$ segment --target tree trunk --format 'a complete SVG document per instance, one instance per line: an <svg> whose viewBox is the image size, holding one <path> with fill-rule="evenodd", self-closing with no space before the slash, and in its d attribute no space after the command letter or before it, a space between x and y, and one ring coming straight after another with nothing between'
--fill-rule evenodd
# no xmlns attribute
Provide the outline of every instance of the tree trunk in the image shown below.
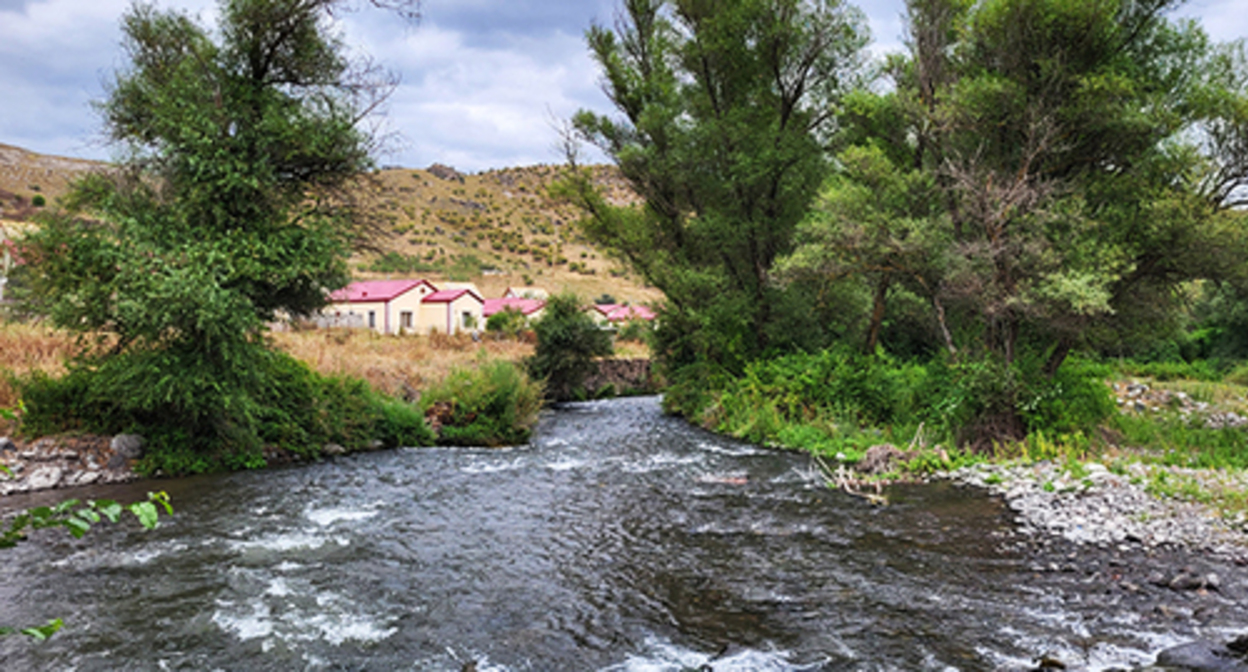
<svg viewBox="0 0 1248 672"><path fill-rule="evenodd" d="M872 314L866 346L867 355L873 353L877 346L883 318L885 314L887 293L890 285L890 274L886 272L881 275L876 288Z"/></svg>

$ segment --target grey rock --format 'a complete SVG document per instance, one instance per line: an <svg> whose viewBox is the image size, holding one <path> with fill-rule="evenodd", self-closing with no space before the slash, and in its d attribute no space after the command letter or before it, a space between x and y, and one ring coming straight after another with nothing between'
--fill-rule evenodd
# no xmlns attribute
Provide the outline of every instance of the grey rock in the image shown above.
<svg viewBox="0 0 1248 672"><path fill-rule="evenodd" d="M99 480L101 474L97 471L84 471L72 475L66 479L66 484L76 486L92 484Z"/></svg>
<svg viewBox="0 0 1248 672"><path fill-rule="evenodd" d="M1237 658L1233 652L1224 646L1204 640L1199 640L1164 650L1158 654L1156 663L1159 667L1190 672L1248 672L1248 665Z"/></svg>
<svg viewBox="0 0 1248 672"><path fill-rule="evenodd" d="M17 445L8 437L0 437L0 453L7 452L17 452Z"/></svg>
<svg viewBox="0 0 1248 672"><path fill-rule="evenodd" d="M328 443L323 448L323 454L331 456L340 456L346 454L347 452L346 448L336 443Z"/></svg>
<svg viewBox="0 0 1248 672"><path fill-rule="evenodd" d="M109 445L116 453L121 455L128 459L137 459L142 457L143 453L144 438L136 434L122 434L114 437Z"/></svg>
<svg viewBox="0 0 1248 672"><path fill-rule="evenodd" d="M119 453L112 455L106 465L108 469L113 470L123 469L129 466L129 460L123 455Z"/></svg>
<svg viewBox="0 0 1248 672"><path fill-rule="evenodd" d="M42 467L32 472L26 479L27 484L31 490L40 490L53 488L60 484L64 473L62 469L58 467Z"/></svg>

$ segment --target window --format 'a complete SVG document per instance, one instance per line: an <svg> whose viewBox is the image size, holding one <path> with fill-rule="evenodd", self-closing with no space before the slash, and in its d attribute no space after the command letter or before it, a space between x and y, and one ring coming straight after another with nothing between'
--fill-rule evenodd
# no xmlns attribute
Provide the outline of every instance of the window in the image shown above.
<svg viewBox="0 0 1248 672"><path fill-rule="evenodd" d="M376 315L375 311L370 310L368 313L368 327L372 329L376 329Z"/></svg>
<svg viewBox="0 0 1248 672"><path fill-rule="evenodd" d="M477 325L477 320L471 311L464 311L462 314L462 326L466 329L475 329Z"/></svg>
<svg viewBox="0 0 1248 672"><path fill-rule="evenodd" d="M407 330L411 330L413 326L413 315L412 311L402 311L400 314L400 328Z"/></svg>

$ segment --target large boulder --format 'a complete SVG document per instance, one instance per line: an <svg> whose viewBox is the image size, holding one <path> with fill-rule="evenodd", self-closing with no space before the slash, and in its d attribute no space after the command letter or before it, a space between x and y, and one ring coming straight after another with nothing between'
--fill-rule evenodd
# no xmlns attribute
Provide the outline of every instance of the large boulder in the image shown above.
<svg viewBox="0 0 1248 672"><path fill-rule="evenodd" d="M1164 670L1172 670L1176 672L1248 672L1248 665L1240 655L1228 647L1205 640L1198 640L1161 651L1157 657L1156 666Z"/></svg>
<svg viewBox="0 0 1248 672"><path fill-rule="evenodd" d="M128 459L140 459L143 455L144 438L136 434L123 434L113 437L110 446L116 454Z"/></svg>

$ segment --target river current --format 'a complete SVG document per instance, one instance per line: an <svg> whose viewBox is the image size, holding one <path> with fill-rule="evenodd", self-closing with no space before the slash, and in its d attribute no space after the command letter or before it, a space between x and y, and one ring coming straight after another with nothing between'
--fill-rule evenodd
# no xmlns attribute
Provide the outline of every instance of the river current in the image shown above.
<svg viewBox="0 0 1248 672"><path fill-rule="evenodd" d="M1068 548L1042 548L1017 540L1001 501L948 485L896 486L882 508L825 488L805 457L719 438L661 414L657 397L569 405L544 415L531 445L509 449L406 449L348 456L313 465L6 498L6 510L75 496L139 500L149 488L168 490L177 511L156 530L143 532L135 523L97 526L83 542L53 529L0 556L0 622L30 626L63 617L66 629L44 644L11 637L0 642L0 666L7 670L686 670L984 670L1032 668L1042 654L1085 669L1132 668L1150 663L1157 650L1194 637L1231 632L1244 615L1231 596L1212 596L1213 615L1202 621L1156 617L1158 606L1115 591L1110 574L1147 564L1147 557L1101 558L1065 572L1039 572L1037 566L1065 559Z"/></svg>

